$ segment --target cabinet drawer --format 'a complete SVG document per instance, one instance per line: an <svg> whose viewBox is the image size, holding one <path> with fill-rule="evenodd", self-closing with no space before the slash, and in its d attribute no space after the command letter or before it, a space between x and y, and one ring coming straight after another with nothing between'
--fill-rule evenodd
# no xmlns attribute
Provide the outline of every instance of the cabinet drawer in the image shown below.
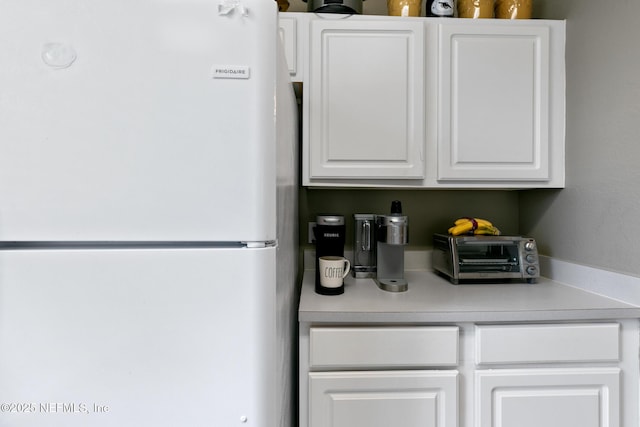
<svg viewBox="0 0 640 427"><path fill-rule="evenodd" d="M442 366L456 366L458 361L458 327L362 327L328 328L321 327L310 329L310 367L315 368L323 367L348 368Z"/></svg>
<svg viewBox="0 0 640 427"><path fill-rule="evenodd" d="M504 325L476 326L476 364L527 363L582 362L587 361L594 362L619 361L619 323L595 323L593 324L558 324L536 325Z"/></svg>

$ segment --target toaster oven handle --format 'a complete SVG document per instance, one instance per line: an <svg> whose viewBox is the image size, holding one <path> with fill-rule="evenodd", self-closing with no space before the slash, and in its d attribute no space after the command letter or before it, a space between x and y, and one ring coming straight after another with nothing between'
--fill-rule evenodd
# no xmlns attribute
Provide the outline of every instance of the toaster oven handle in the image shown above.
<svg viewBox="0 0 640 427"><path fill-rule="evenodd" d="M500 264L513 265L517 265L517 262L511 262L508 258L504 259L488 259L490 258L483 259L479 259L461 258L460 261L464 264Z"/></svg>

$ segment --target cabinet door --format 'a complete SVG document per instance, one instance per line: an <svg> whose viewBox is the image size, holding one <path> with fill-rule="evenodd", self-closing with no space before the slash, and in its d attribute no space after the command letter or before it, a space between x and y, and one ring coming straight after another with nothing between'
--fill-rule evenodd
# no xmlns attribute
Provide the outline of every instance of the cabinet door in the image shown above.
<svg viewBox="0 0 640 427"><path fill-rule="evenodd" d="M300 80L296 78L298 71L297 44L297 23L295 18L281 14L279 16L279 34L281 38L282 44L290 75L293 81Z"/></svg>
<svg viewBox="0 0 640 427"><path fill-rule="evenodd" d="M457 371L382 371L380 372L336 372L310 373L309 414L309 427L387 427L391 426L414 427L457 427Z"/></svg>
<svg viewBox="0 0 640 427"><path fill-rule="evenodd" d="M496 370L476 372L476 427L497 426L508 427L618 427L620 406L619 385L620 370L615 368Z"/></svg>
<svg viewBox="0 0 640 427"><path fill-rule="evenodd" d="M312 20L310 30L310 56L308 106L309 135L305 147L308 152L308 170L306 174L311 180L321 178L420 179L424 177L424 69L424 23L420 21L370 21L328 20Z"/></svg>
<svg viewBox="0 0 640 427"><path fill-rule="evenodd" d="M439 107L438 180L537 181L550 180L549 152L550 88L550 29L543 24L526 26L441 24L439 31Z"/></svg>

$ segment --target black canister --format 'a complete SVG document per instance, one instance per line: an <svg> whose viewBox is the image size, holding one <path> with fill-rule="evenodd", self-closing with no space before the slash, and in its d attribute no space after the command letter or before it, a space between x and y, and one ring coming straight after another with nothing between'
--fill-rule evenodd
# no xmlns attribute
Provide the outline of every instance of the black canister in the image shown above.
<svg viewBox="0 0 640 427"><path fill-rule="evenodd" d="M302 0L308 3L308 7L307 8L308 12L321 13L355 14L362 14L363 6L362 4L363 0Z"/></svg>
<svg viewBox="0 0 640 427"><path fill-rule="evenodd" d="M324 256L335 256L344 257L344 250L346 229L343 215L329 214L324 214L316 216L316 225L314 231L316 246L316 256L315 265L316 269L315 288L317 293L325 295L335 295L344 293L344 285L337 288L325 288L320 284L319 267L319 257Z"/></svg>

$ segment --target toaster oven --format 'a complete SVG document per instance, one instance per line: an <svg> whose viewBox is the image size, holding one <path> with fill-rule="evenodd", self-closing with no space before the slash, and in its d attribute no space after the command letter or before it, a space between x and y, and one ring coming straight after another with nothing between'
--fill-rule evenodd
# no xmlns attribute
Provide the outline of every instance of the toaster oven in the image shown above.
<svg viewBox="0 0 640 427"><path fill-rule="evenodd" d="M520 236L454 236L442 234L435 234L433 240L432 265L434 270L448 278L453 284L466 283L478 283L512 281L535 283L540 276L539 271L539 261L536 243L534 239Z"/></svg>

